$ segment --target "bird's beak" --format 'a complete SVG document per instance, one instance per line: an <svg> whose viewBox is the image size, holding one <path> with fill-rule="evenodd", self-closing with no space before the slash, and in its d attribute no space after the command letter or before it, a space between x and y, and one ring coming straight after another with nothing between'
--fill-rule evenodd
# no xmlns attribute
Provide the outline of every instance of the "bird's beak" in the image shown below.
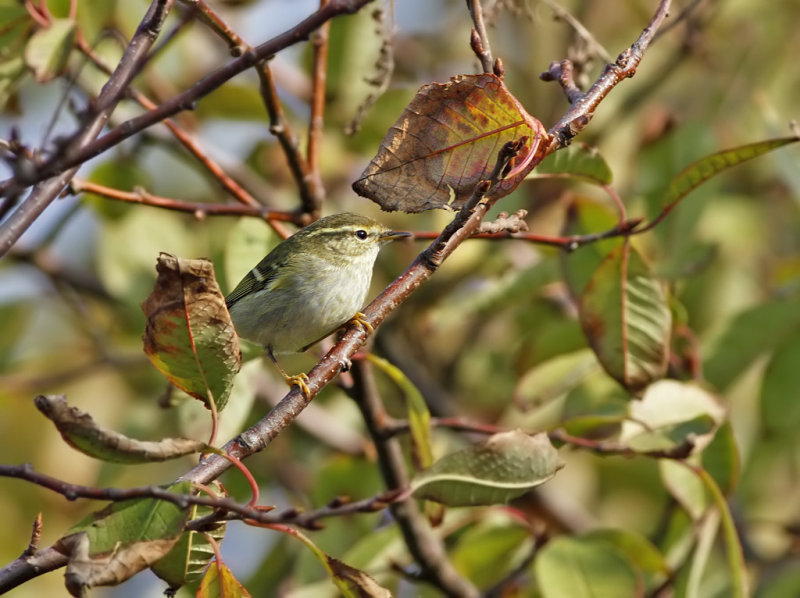
<svg viewBox="0 0 800 598"><path fill-rule="evenodd" d="M382 233L379 240L384 243L386 243L403 238L411 237L413 236L411 233L402 231L393 231L389 230Z"/></svg>

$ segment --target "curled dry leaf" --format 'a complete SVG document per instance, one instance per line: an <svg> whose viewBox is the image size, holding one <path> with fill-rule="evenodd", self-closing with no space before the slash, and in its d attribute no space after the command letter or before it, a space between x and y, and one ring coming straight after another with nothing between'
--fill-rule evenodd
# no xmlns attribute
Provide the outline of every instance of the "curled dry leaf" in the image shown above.
<svg viewBox="0 0 800 598"><path fill-rule="evenodd" d="M503 197L513 191L516 187L543 157L547 132L537 119L528 114L499 78L491 74L456 76L447 83L423 86L382 141L380 150L353 186L357 193L378 203L383 210L413 213L435 208L460 207L469 198L478 182L489 177L495 165L500 148L507 142L525 139L524 145L506 177L490 194L493 198Z"/></svg>
<svg viewBox="0 0 800 598"><path fill-rule="evenodd" d="M241 353L235 331L225 304L224 298L215 279L213 265L206 259L185 259L161 252L157 262L158 277L152 293L141 305L148 320L144 336L144 350L151 361L173 384L190 395L203 401L207 408L213 400L218 411L224 407L232 386L233 378L241 366Z"/></svg>
<svg viewBox="0 0 800 598"><path fill-rule="evenodd" d="M34 400L36 407L55 424L63 439L71 446L89 456L109 462L128 463L141 463L153 461L162 461L205 450L206 444L202 442L184 438L168 438L157 442L132 439L119 433L99 427L90 415L68 405L64 395L53 395L49 396L39 395Z"/></svg>
<svg viewBox="0 0 800 598"><path fill-rule="evenodd" d="M54 548L69 558L65 574L65 583L72 596L85 596L87 588L103 585L115 585L122 582L161 559L172 549L179 540L189 513L189 508L182 508L171 502L148 498L140 498L112 503L103 509L90 514L72 528L54 544ZM188 494L191 490L192 482L181 482L168 488L178 494Z"/></svg>

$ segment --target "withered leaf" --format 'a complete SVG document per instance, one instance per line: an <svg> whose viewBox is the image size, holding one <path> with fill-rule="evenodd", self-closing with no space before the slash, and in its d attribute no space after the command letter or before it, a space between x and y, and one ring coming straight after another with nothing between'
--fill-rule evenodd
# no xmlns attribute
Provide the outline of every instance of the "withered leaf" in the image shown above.
<svg viewBox="0 0 800 598"><path fill-rule="evenodd" d="M203 532L193 531L185 531L170 552L151 566L151 570L159 577L168 583L171 589L176 589L186 584L191 584L200 579L207 570L210 562L216 555L208 536L219 544L223 542L227 525L222 521L214 529L207 529ZM213 513L215 509L210 506L192 504L189 508L190 512L186 522L202 518ZM219 481L213 481L209 485L217 497L228 495L225 489Z"/></svg>
<svg viewBox="0 0 800 598"><path fill-rule="evenodd" d="M391 598L391 593L385 588L379 585L376 580L366 573L332 557L327 556L327 565L336 583L343 595L356 597L373 598Z"/></svg>
<svg viewBox="0 0 800 598"><path fill-rule="evenodd" d="M196 598L249 598L251 595L225 564L221 562L216 562L207 568L196 594Z"/></svg>
<svg viewBox="0 0 800 598"><path fill-rule="evenodd" d="M497 198L510 194L542 158L547 134L542 124L528 113L495 74L461 75L444 84L430 84L422 87L386 135L377 154L353 186L357 193L374 201L387 211L398 210L413 213L435 208L460 207L470 197L478 181L488 178L494 167L501 147L507 142L525 139L524 145L505 179L492 190L490 196Z"/></svg>
<svg viewBox="0 0 800 598"><path fill-rule="evenodd" d="M53 547L69 558L64 580L70 593L75 596L84 596L86 589L94 586L118 584L158 561L171 550L180 538L189 510L167 501L145 498L117 502L89 515L67 532ZM178 494L186 494L191 491L192 482L181 482L168 488Z"/></svg>
<svg viewBox="0 0 800 598"><path fill-rule="evenodd" d="M64 395L53 395L49 396L39 395L34 400L36 407L55 424L63 439L71 446L89 456L109 462L128 463L141 463L155 461L162 461L205 450L206 444L200 441L184 438L167 438L157 442L136 440L114 431L99 427L90 415L68 405Z"/></svg>
<svg viewBox="0 0 800 598"><path fill-rule="evenodd" d="M225 304L224 298L215 279L213 265L206 259L184 259L162 252L157 261L158 278L152 293L141 305L148 320L143 338L145 352L155 366L176 386L192 396L201 400L209 408L213 400L218 411L224 407L231 389L234 375L239 371L241 364L241 353L235 331Z"/></svg>

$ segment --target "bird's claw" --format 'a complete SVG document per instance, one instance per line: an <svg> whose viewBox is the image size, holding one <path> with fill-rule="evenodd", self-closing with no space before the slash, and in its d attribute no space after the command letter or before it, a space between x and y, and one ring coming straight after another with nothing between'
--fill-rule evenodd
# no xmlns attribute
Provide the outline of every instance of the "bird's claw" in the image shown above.
<svg viewBox="0 0 800 598"><path fill-rule="evenodd" d="M306 373L303 373L295 375L285 377L286 384L291 387L296 386L298 387L306 399L310 401L311 395L309 387L308 389L308 384L310 381Z"/></svg>
<svg viewBox="0 0 800 598"><path fill-rule="evenodd" d="M349 322L351 324L357 325L361 325L365 330L369 334L374 334L374 327L366 320L366 316L361 312L357 312Z"/></svg>

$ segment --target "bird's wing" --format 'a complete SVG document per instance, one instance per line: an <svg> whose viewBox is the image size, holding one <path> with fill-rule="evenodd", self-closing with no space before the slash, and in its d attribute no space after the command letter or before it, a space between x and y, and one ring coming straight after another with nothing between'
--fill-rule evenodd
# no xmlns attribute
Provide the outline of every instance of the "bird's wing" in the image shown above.
<svg viewBox="0 0 800 598"><path fill-rule="evenodd" d="M277 279L277 273L286 265L280 262L276 263L274 261L267 266L267 257L261 262L246 275L225 299L227 307L229 308L244 296L264 290L268 290L275 287Z"/></svg>

